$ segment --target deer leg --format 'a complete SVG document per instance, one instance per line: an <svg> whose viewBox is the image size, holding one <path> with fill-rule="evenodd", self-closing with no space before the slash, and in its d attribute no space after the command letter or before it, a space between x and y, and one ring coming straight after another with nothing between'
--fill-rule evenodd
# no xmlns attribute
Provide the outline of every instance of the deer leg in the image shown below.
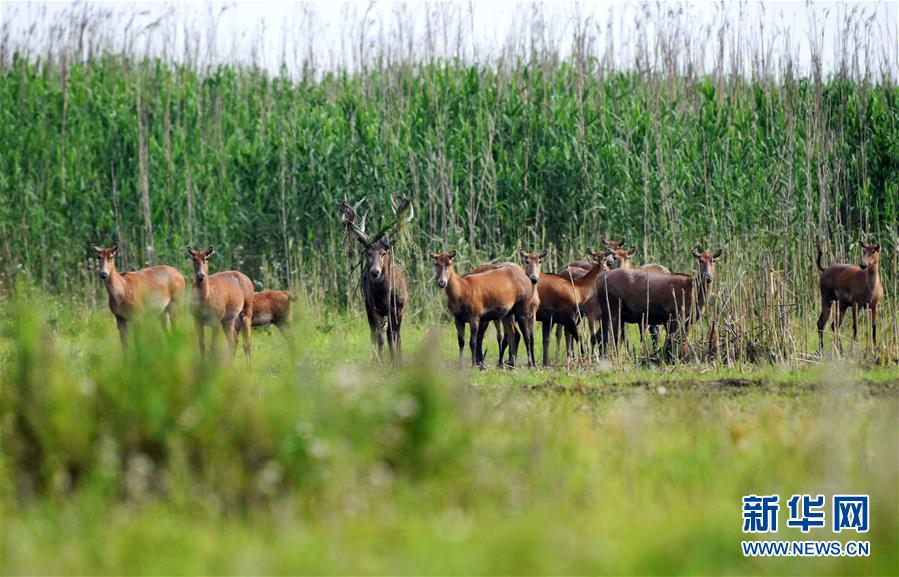
<svg viewBox="0 0 899 577"><path fill-rule="evenodd" d="M563 333L563 327L557 325L555 333L556 353L556 362L558 362L560 357L561 349L561 341ZM567 338L566 341L567 344Z"/></svg>
<svg viewBox="0 0 899 577"><path fill-rule="evenodd" d="M553 322L549 319L542 321L543 351L543 366L545 367L549 366L549 347L551 335L551 331ZM561 328L561 324L557 324L557 328ZM559 349L557 344L557 357Z"/></svg>
<svg viewBox="0 0 899 577"><path fill-rule="evenodd" d="M127 347L127 321L122 317L116 316L116 323L120 338L120 342L123 350Z"/></svg>
<svg viewBox="0 0 899 577"><path fill-rule="evenodd" d="M394 322L394 333L395 353L396 355L395 360L395 364L400 364L402 360L402 342L401 337L402 315L395 313Z"/></svg>
<svg viewBox="0 0 899 577"><path fill-rule="evenodd" d="M517 348L517 343L514 343L516 336L512 316L507 314L502 320L503 330L503 349L501 349L500 360L500 365L502 368L502 358L506 348L509 350L509 365L514 367L515 360L515 356L513 353L513 342Z"/></svg>
<svg viewBox="0 0 899 577"><path fill-rule="evenodd" d="M852 309L853 331L853 341L857 341L858 325L858 305L853 302Z"/></svg>
<svg viewBox="0 0 899 577"><path fill-rule="evenodd" d="M498 348L499 352L497 364L497 368L503 368L503 359L506 351L509 347L509 336L507 331L503 330L503 319L498 319L494 321L497 338Z"/></svg>
<svg viewBox="0 0 899 577"><path fill-rule="evenodd" d="M570 360L574 352L573 342L577 342L580 347L581 344L576 321L567 318L564 323L566 334L566 342L571 343L571 347L566 346L566 356L567 360Z"/></svg>
<svg viewBox="0 0 899 577"><path fill-rule="evenodd" d="M457 333L457 339L459 350L459 363L461 366L464 362L465 329L465 323L461 318L457 317L455 320L455 322Z"/></svg>
<svg viewBox="0 0 899 577"><path fill-rule="evenodd" d="M295 354L295 348L294 344L293 337L290 331L290 324L286 321L277 323L275 325L282 335L287 343L290 352L292 356Z"/></svg>
<svg viewBox="0 0 899 577"><path fill-rule="evenodd" d="M877 343L877 328L876 324L877 312L877 306L873 305L871 308L871 315L872 337L873 345L876 349Z"/></svg>
<svg viewBox="0 0 899 577"><path fill-rule="evenodd" d="M202 322L197 319L195 323L197 333L199 348L201 356L205 355L205 343L204 326Z"/></svg>
<svg viewBox="0 0 899 577"><path fill-rule="evenodd" d="M486 333L486 332L490 325L490 322L480 322L477 342L478 358L478 365L484 368L485 353L484 352L483 343Z"/></svg>
<svg viewBox="0 0 899 577"><path fill-rule="evenodd" d="M495 319L494 324L498 348L499 352L497 364L497 368L503 368L503 357L508 344L507 340L508 336L504 332L502 328L502 319Z"/></svg>
<svg viewBox="0 0 899 577"><path fill-rule="evenodd" d="M477 343L479 331L479 317L472 316L469 321L470 329L469 342L469 346L472 358L472 367L477 366L479 361L479 352L477 349Z"/></svg>
<svg viewBox="0 0 899 577"><path fill-rule="evenodd" d="M525 344L528 360L528 367L535 367L533 348L533 334L529 330L529 318L523 315L518 318L519 331L521 331Z"/></svg>
<svg viewBox="0 0 899 577"><path fill-rule="evenodd" d="M227 318L221 321L221 327L229 346L229 352L232 358L236 351L237 342L236 327L237 319L233 318L229 319Z"/></svg>
<svg viewBox="0 0 899 577"><path fill-rule="evenodd" d="M844 317L846 311L849 306L839 302L834 319L834 323L832 327L835 333L839 334ZM842 339L837 336L838 350L842 353Z"/></svg>
<svg viewBox="0 0 899 577"><path fill-rule="evenodd" d="M830 316L832 303L828 300L822 298L822 309L817 322L819 341L819 353L823 352L824 344L824 331L827 321Z"/></svg>
<svg viewBox="0 0 899 577"><path fill-rule="evenodd" d="M251 317L245 314L240 316L243 348L248 363L251 359L252 345L252 328Z"/></svg>

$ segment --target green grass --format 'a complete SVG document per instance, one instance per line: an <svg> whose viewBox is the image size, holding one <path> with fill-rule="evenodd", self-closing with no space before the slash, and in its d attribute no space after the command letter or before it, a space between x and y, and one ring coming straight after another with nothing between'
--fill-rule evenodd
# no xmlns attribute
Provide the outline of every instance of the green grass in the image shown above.
<svg viewBox="0 0 899 577"><path fill-rule="evenodd" d="M3 307L2 402L0 569L4 574L147 573L159 574L324 573L894 574L899 563L899 463L899 381L894 368L870 367L859 361L725 368L701 364L640 368L626 362L575 369L474 370L456 365L455 334L449 323L408 327L406 367L394 371L371 364L364 316L297 311L298 356L292 359L277 332L255 331L252 367L239 355L233 363L201 362L187 321L167 338L150 321L124 356L120 351L110 314L52 302L39 308L25 290ZM747 560L741 556L741 496L751 493L821 493L830 496L843 491L871 494L871 558ZM779 539L852 539L855 535L833 535L828 528L805 535L782 527Z"/></svg>

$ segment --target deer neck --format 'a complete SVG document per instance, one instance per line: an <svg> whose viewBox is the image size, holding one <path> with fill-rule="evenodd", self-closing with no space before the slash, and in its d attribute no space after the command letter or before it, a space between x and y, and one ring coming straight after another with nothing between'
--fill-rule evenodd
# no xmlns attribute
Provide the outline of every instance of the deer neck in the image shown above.
<svg viewBox="0 0 899 577"><path fill-rule="evenodd" d="M120 304L126 300L127 296L127 286L125 280L117 271L114 264L111 263L108 277L104 281L104 285L108 292L110 298L117 303Z"/></svg>
<svg viewBox="0 0 899 577"><path fill-rule="evenodd" d="M701 277L694 277L694 292L696 295L695 315L697 319L704 311L707 297L711 295L714 285L714 280L710 283L705 283Z"/></svg>
<svg viewBox="0 0 899 577"><path fill-rule="evenodd" d="M875 262L865 268L866 278L866 284L869 294L873 294L877 289L880 284L879 269L879 262Z"/></svg>
<svg viewBox="0 0 899 577"><path fill-rule="evenodd" d="M194 288L195 294L199 303L203 303L207 301L209 296L209 276L208 274L203 282L194 282Z"/></svg>
<svg viewBox="0 0 899 577"><path fill-rule="evenodd" d="M583 302L590 298L595 288L595 280L602 271L602 267L598 264L594 264L586 275L573 281L572 282L575 287L578 294L578 301Z"/></svg>
<svg viewBox="0 0 899 577"><path fill-rule="evenodd" d="M448 299L451 303L456 301L460 298L462 291L462 279L455 273L454 269L449 269L447 277L447 284L445 289Z"/></svg>

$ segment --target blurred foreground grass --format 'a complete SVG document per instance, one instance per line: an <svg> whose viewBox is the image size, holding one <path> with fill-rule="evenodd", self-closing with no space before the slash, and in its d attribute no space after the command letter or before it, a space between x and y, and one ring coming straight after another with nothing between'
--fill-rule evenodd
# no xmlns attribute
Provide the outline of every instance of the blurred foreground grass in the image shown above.
<svg viewBox="0 0 899 577"><path fill-rule="evenodd" d="M899 377L894 368L864 369L844 363L807 368L744 367L739 371L692 365L660 370L617 366L566 373L560 370L474 371L455 365L455 336L447 324L433 333L411 325L407 334L408 367L395 372L371 365L364 319L297 312L298 355L292 359L277 332L255 331L252 367L239 354L234 363L201 362L187 321L167 338L150 322L123 356L108 312L73 309L20 296L2 306L0 496L2 500L0 567L3 574L146 573L158 574L335 573L896 574L899 567L899 408ZM807 559L744 559L740 551L742 495L780 493L782 506L793 493L867 493L871 495L871 531L865 535L831 533L830 524L807 535L785 527L782 509L778 539L870 539L871 558Z"/></svg>

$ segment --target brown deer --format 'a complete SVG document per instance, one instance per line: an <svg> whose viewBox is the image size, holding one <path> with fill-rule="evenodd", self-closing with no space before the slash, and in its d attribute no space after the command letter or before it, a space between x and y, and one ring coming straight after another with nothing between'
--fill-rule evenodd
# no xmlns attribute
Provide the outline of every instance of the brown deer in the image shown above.
<svg viewBox="0 0 899 577"><path fill-rule="evenodd" d="M722 251L698 253L694 248L692 255L698 261L699 273L697 277L681 274L662 274L630 269L617 269L606 272L597 278L594 298L595 308L602 331L601 345L604 355L611 330L614 340L613 345L617 346L625 324L668 325L669 344L673 331L685 332L693 321L698 319L704 310L707 299L712 292L715 275L715 262L721 257Z"/></svg>
<svg viewBox="0 0 899 577"><path fill-rule="evenodd" d="M231 355L235 353L237 345L237 332L242 333L244 353L249 361L251 354L251 328L253 315L254 293L252 281L245 275L237 271L226 271L208 275L208 258L215 253L214 247L211 245L204 250L196 250L188 245L187 250L192 260L195 278L194 285L194 313L197 329L199 346L201 354L206 354L204 326L212 326L212 341L211 346L214 350L217 332L216 323L220 326L229 344Z"/></svg>
<svg viewBox="0 0 899 577"><path fill-rule="evenodd" d="M516 337L512 327L513 319L517 324L527 347L530 366L534 366L532 329L534 316L539 302L534 279L539 280L539 260L531 265L532 269L528 272L513 263L502 263L481 267L481 272L460 276L454 271L453 262L457 251L429 254L435 263L435 277L440 288L445 290L447 297L447 306L454 319L457 331L460 363L464 355L466 323L470 326L469 345L472 357L472 366L483 366L483 355L481 347L484 331L482 327L496 320L502 320L507 338L511 341L512 365L515 361ZM530 343L528 338L529 326L531 330ZM500 363L504 351L500 351Z"/></svg>
<svg viewBox="0 0 899 577"><path fill-rule="evenodd" d="M576 278L547 273L540 276L540 281L537 286L540 299L536 320L541 321L543 332L543 366L549 365L549 341L552 325L557 324L566 331L567 355L571 355L573 351L572 341L576 341L583 356L583 349L578 330L578 323L586 314L585 306L595 290L595 281L598 275L605 270L606 263L605 258L607 252L595 252L590 249L590 258L594 264L587 273Z"/></svg>
<svg viewBox="0 0 899 577"><path fill-rule="evenodd" d="M606 259L610 251L595 252L591 246L588 250L588 258L571 262L558 272L557 275L569 281L574 281L588 274L595 264L600 264L600 272L609 270L609 264ZM582 315L581 319L586 320L589 328L589 332L592 340L595 333L593 319L590 310L593 304L592 299L588 299L581 307ZM556 348L558 352L561 348L561 338L564 330L566 339L566 350L571 351L574 343L571 334L565 331L563 325L558 325L556 329ZM603 242L617 246L624 243L624 238L619 241L608 241L603 237ZM601 261L596 261L597 255L601 257Z"/></svg>
<svg viewBox="0 0 899 577"><path fill-rule="evenodd" d="M386 324L387 339L392 361L395 365L401 361L402 351L401 331L405 304L408 297L408 292L406 276L401 267L393 261L392 248L389 237L398 230L402 213L409 208L408 223L414 218L414 210L409 199L401 199L399 204L390 201L395 220L393 228L388 232L382 232L373 239L366 234L363 228L356 224L354 214L352 218L343 217L348 231L354 235L366 250L361 273L361 285L371 337L372 346L376 348L377 358L381 361L383 357L384 333Z"/></svg>
<svg viewBox="0 0 899 577"><path fill-rule="evenodd" d="M609 270L620 268L627 269L633 269L633 265L630 257L636 252L636 248L632 248L628 250L621 248L609 248L606 258L606 265ZM649 263L641 266L637 269L648 273L663 274L671 274L668 268L656 263ZM657 346L659 338L659 327L651 324L648 328L652 338L654 348ZM641 342L642 340L642 324L641 326Z"/></svg>
<svg viewBox="0 0 899 577"><path fill-rule="evenodd" d="M841 324L843 316L847 308L852 307L853 319L853 340L857 339L858 326L857 315L859 308L871 310L872 344L877 345L876 319L878 306L883 297L883 289L879 275L880 244L867 244L859 239L859 244L862 248L862 259L858 266L850 264L835 264L825 269L821 264L823 255L820 244L816 243L816 263L820 273L819 285L822 309L817 323L819 339L819 351L823 350L824 342L824 328L831 312L831 308L834 303L839 304L832 325L832 330L837 331Z"/></svg>
<svg viewBox="0 0 899 577"><path fill-rule="evenodd" d="M184 277L174 268L164 265L150 267L130 272L118 273L115 264L115 256L120 248L117 241L110 249L91 244L91 248L97 253L99 262L99 275L108 293L108 306L115 318L122 346L125 347L127 342L127 323L133 318L145 312L157 312L162 314L164 328L171 326L173 316L183 301L186 283Z"/></svg>
<svg viewBox="0 0 899 577"><path fill-rule="evenodd" d="M290 344L292 344L292 337L289 331L291 318L291 302L296 299L289 291L268 290L254 293L251 326L256 327L272 324L276 327Z"/></svg>
<svg viewBox="0 0 899 577"><path fill-rule="evenodd" d="M633 268L629 258L636 252L636 247L626 251L628 257L624 257L619 251L623 249L625 239L623 236L620 241L607 241L603 236L603 242L609 251L608 260L609 258L609 269L620 268ZM666 267L660 264L654 263L647 263L637 268L647 272L666 274L671 274L671 271ZM614 262L617 261L617 266Z"/></svg>

